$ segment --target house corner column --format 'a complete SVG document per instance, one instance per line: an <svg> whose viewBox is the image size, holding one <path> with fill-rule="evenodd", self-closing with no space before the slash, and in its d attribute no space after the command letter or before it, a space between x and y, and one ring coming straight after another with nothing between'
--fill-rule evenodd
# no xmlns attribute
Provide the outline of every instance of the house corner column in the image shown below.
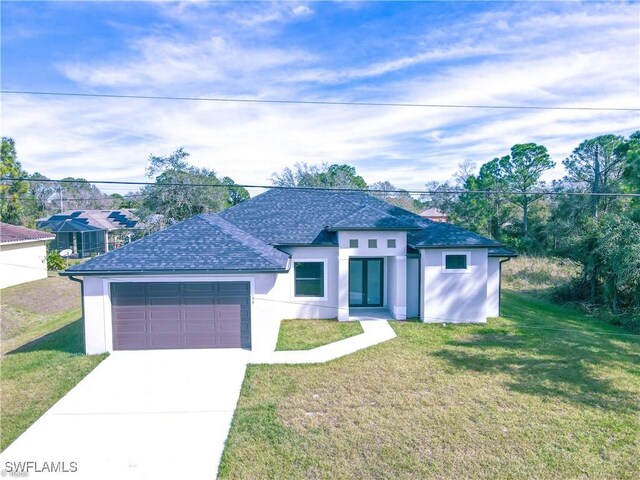
<svg viewBox="0 0 640 480"><path fill-rule="evenodd" d="M338 262L338 308L337 317L339 321L349 321L349 258L348 253L341 249L340 248Z"/></svg>
<svg viewBox="0 0 640 480"><path fill-rule="evenodd" d="M406 305L407 295L406 290L407 286L406 282L407 276L407 256L394 256L394 278L395 284L394 297L391 302L391 312L395 320L406 320Z"/></svg>

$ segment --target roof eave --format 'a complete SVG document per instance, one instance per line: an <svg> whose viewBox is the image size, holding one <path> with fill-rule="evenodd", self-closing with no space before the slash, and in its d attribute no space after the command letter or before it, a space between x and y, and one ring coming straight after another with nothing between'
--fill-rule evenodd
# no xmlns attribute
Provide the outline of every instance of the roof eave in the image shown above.
<svg viewBox="0 0 640 480"><path fill-rule="evenodd" d="M148 270L143 269L137 270L67 270L58 273L61 276L89 276L140 275L160 275L191 274L207 275L212 274L246 274L269 273L285 273L289 271L289 268L275 268L271 269L241 269L219 270L187 269L189 270L177 269L167 269Z"/></svg>
<svg viewBox="0 0 640 480"><path fill-rule="evenodd" d="M471 245L467 244L443 244L427 245L423 245L409 244L410 247L417 249L449 249L472 248L497 248L503 246L499 244L475 244Z"/></svg>
<svg viewBox="0 0 640 480"><path fill-rule="evenodd" d="M423 229L420 227L361 227L327 227L326 230L330 232L349 231L416 231Z"/></svg>
<svg viewBox="0 0 640 480"><path fill-rule="evenodd" d="M53 236L50 236L52 237L39 238L20 240L16 240L0 242L0 245L8 245L26 243L44 241L50 241L55 239L57 237Z"/></svg>

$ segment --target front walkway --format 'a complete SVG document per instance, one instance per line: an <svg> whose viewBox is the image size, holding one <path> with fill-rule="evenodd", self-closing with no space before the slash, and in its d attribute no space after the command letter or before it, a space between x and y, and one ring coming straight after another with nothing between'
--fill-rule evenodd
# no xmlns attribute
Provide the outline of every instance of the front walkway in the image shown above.
<svg viewBox="0 0 640 480"><path fill-rule="evenodd" d="M297 364L320 363L326 362L349 354L391 339L396 337L395 332L386 320L359 321L364 331L362 334L351 337L323 346L308 350L270 352L266 353L254 352L251 354L250 363L262 364Z"/></svg>

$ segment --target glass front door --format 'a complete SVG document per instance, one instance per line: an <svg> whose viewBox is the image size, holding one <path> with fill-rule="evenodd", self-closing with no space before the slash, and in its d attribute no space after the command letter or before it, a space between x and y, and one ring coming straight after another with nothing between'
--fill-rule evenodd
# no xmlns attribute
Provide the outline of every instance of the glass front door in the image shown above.
<svg viewBox="0 0 640 480"><path fill-rule="evenodd" d="M349 305L354 307L363 306L382 306L383 302L383 258L354 258L349 260Z"/></svg>

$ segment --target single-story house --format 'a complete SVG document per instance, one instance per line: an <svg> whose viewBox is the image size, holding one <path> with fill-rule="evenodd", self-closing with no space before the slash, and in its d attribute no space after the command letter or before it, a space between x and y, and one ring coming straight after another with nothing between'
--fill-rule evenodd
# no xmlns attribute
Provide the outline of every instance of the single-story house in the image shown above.
<svg viewBox="0 0 640 480"><path fill-rule="evenodd" d="M388 318L400 320L416 316L424 322L483 322L499 313L500 263L514 254L495 241L450 224L433 222L362 192L285 189L273 189L217 214L200 214L63 272L83 284L85 339L87 353L131 349L243 347L258 350L273 350L277 339L279 321L283 318L335 318L344 321L366 318Z"/></svg>
<svg viewBox="0 0 640 480"><path fill-rule="evenodd" d="M0 289L36 280L47 278L47 254L46 243L55 238L52 234L23 227L0 222Z"/></svg>
<svg viewBox="0 0 640 480"><path fill-rule="evenodd" d="M124 243L123 239L132 229L136 229L138 222L133 211L126 209L120 210L79 210L62 212L43 219L39 219L36 224L38 228L49 231L55 234L55 238L50 247L56 251L71 250L73 256L84 258L94 256L114 249Z"/></svg>

